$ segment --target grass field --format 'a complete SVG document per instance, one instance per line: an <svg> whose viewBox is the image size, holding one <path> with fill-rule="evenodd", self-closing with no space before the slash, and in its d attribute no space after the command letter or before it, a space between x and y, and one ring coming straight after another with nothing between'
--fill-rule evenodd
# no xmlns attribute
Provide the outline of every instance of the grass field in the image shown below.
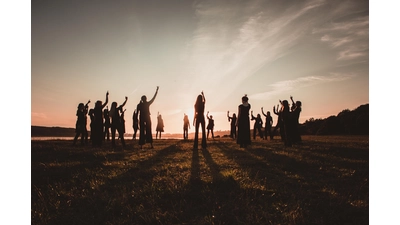
<svg viewBox="0 0 400 225"><path fill-rule="evenodd" d="M72 146L72 141L59 140L45 141L31 141L31 216L32 224L221 224L369 224L369 136L303 136L303 144L285 148L279 140L256 140L246 149L242 149L232 140L227 137L208 141L208 149L192 150L193 141L170 139L154 140L154 149L145 144L143 150L139 149L136 141L128 140L124 149L117 140L117 148L113 150L107 141L102 148L93 148L89 146Z"/></svg>

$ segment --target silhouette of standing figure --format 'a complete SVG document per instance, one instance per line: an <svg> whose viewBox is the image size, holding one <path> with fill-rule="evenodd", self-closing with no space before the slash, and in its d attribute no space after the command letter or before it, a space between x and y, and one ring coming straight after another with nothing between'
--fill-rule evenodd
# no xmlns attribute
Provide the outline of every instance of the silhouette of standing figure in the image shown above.
<svg viewBox="0 0 400 225"><path fill-rule="evenodd" d="M104 118L104 139L105 139L109 141L110 139L110 133L111 123L108 107L107 105L106 110L105 108L103 112Z"/></svg>
<svg viewBox="0 0 400 225"><path fill-rule="evenodd" d="M257 131L261 139L263 139L263 135L262 128L263 122L261 118L261 115L259 114L257 114L257 117L254 117L253 115L253 111L251 111L251 120L255 120L255 122L253 128L253 138L255 141L256 137Z"/></svg>
<svg viewBox="0 0 400 225"><path fill-rule="evenodd" d="M282 139L283 139L285 146L291 147L292 145L292 128L291 130L292 120L288 102L287 100L283 100L282 103L281 113L282 119L282 125L280 126Z"/></svg>
<svg viewBox="0 0 400 225"><path fill-rule="evenodd" d="M93 137L92 144L94 146L100 147L104 138L103 134L104 132L103 112L103 108L108 104L108 99L109 93L107 90L106 96L106 100L104 104L100 100L96 101L95 106L93 110L94 119L93 124L92 139Z"/></svg>
<svg viewBox="0 0 400 225"><path fill-rule="evenodd" d="M228 120L230 123L230 137L234 139L236 139L236 122L237 118L235 113L234 112L231 118L229 115L229 111L227 111L227 114Z"/></svg>
<svg viewBox="0 0 400 225"><path fill-rule="evenodd" d="M281 123L282 125L281 119L282 121L282 117L279 109L279 105L277 105L276 109L274 105L273 108L274 115L275 113L278 117L277 120L277 124L275 126L273 132L272 130L272 135L274 135L279 128L280 130Z"/></svg>
<svg viewBox="0 0 400 225"><path fill-rule="evenodd" d="M160 115L158 111L157 116L157 120L156 135L156 140L159 133L159 139L161 139L161 133L164 132L164 125L163 120L161 114Z"/></svg>
<svg viewBox="0 0 400 225"><path fill-rule="evenodd" d="M121 115L123 112L123 108L125 105L128 99L128 97L125 97L125 101L121 105L117 107L117 102L113 102L111 105L110 112L109 110L109 115L111 118L111 133L112 147L115 147L115 141L116 131L118 131L119 136L121 139L121 143L125 148L124 134L123 127L123 123L121 119Z"/></svg>
<svg viewBox="0 0 400 225"><path fill-rule="evenodd" d="M91 122L90 123L90 140L93 141L94 124L94 109L90 109L88 114Z"/></svg>
<svg viewBox="0 0 400 225"><path fill-rule="evenodd" d="M212 115L209 116L209 112L207 110L207 115L206 115L209 122L208 121L207 130L207 139L208 139L210 131L211 131L212 137L214 140L214 131L213 133L214 125L214 120Z"/></svg>
<svg viewBox="0 0 400 225"><path fill-rule="evenodd" d="M206 145L205 125L205 116L204 118L205 102L206 102L205 97L203 92L202 90L201 95L198 95L194 106L194 115L193 126L195 126L195 135L193 149L198 149L198 143L199 127L201 124L202 130L202 148L206 150L207 144Z"/></svg>
<svg viewBox="0 0 400 225"><path fill-rule="evenodd" d="M132 139L135 140L136 138L137 132L139 128L139 123L137 115L137 110L135 109L133 113L132 120L133 118L133 129L134 131Z"/></svg>
<svg viewBox="0 0 400 225"><path fill-rule="evenodd" d="M240 144L241 149L242 148L246 148L247 146L251 144L250 127L250 122L249 113L251 106L248 102L248 98L246 94L245 96L242 97L242 104L238 106L238 110L237 123L236 124L238 129L237 144Z"/></svg>
<svg viewBox="0 0 400 225"><path fill-rule="evenodd" d="M75 145L77 140L80 135L81 137L81 145L84 145L85 142L84 142L87 136L86 121L87 121L86 116L88 112L88 104L90 103L90 99L86 105L82 104L84 103L79 103L78 105L76 114L77 118L76 124L76 128L75 130L76 134L73 141L73 145Z"/></svg>
<svg viewBox="0 0 400 225"><path fill-rule="evenodd" d="M267 114L264 113L263 108L262 106L261 109L262 113L266 118L265 127L264 136L267 141L267 138L268 134L270 136L270 140L274 139L273 138L273 136L271 132L273 121L273 119L271 115L270 116L270 111L267 111Z"/></svg>
<svg viewBox="0 0 400 225"><path fill-rule="evenodd" d="M141 102L137 105L137 116L139 116L139 120L140 124L139 126L140 130L139 141L140 148L142 149L142 146L146 143L150 143L152 149L153 147L153 140L152 136L150 110L150 106L154 101L157 95L159 89L158 85L155 93L153 97L150 101L147 101L147 98L144 94L141 98Z"/></svg>
<svg viewBox="0 0 400 225"><path fill-rule="evenodd" d="M184 115L184 116L183 120L184 122L183 129L183 136L184 140L187 140L188 138L188 129L190 129L190 122L188 117L185 113Z"/></svg>
<svg viewBox="0 0 400 225"><path fill-rule="evenodd" d="M121 114L120 116L121 118L121 125L122 123L121 133L119 133L119 139L124 138L124 135L126 131L125 126L125 121L124 117L126 109L124 109Z"/></svg>
<svg viewBox="0 0 400 225"><path fill-rule="evenodd" d="M292 100L292 105L294 105L294 107L292 107L292 116L293 126L293 130L292 135L293 133L292 142L298 144L302 142L301 137L299 129L299 117L302 109L301 108L302 104L301 101L296 101L295 103L292 96L290 96L291 102Z"/></svg>

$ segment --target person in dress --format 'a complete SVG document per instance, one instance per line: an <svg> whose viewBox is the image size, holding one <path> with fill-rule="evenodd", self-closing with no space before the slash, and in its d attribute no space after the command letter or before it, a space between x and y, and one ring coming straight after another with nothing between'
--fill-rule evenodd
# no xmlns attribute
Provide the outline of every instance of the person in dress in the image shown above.
<svg viewBox="0 0 400 225"><path fill-rule="evenodd" d="M239 144L241 148L245 148L249 145L251 144L250 125L250 121L249 114L251 106L248 102L249 99L248 99L247 95L246 95L242 97L242 105L241 103L238 107L237 126L238 133L237 140L237 144Z"/></svg>

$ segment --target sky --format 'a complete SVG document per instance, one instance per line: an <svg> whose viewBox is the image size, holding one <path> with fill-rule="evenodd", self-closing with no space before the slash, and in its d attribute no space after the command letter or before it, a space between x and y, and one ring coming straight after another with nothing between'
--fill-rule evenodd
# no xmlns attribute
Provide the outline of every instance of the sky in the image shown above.
<svg viewBox="0 0 400 225"><path fill-rule="evenodd" d="M125 118L126 133L132 133L132 114L143 95L150 99L159 85L159 93L150 108L154 133L156 125L158 112L163 116L165 133L182 133L184 113L188 114L192 124L195 99L203 90L206 98L206 109L215 121L215 130L230 130L226 113L237 113L243 95L247 93L254 115L261 114L261 108L272 113L275 125L277 117L272 112L272 108L282 100L290 100L290 96L302 102L300 124L311 118L326 118L347 109L353 110L361 105L369 103L369 1L334 1L312 0L284 1L280 0L220 1L184 1L180 0L158 1L153 0L145 1L57 1L43 0L32 1L31 10L31 125L46 126L75 127L77 106L90 100L89 108L93 108L96 100L105 101L105 93L109 91L109 107L113 101L122 104L127 95Z"/></svg>
<svg viewBox="0 0 400 225"><path fill-rule="evenodd" d="M204 89L207 98L206 109L217 116L216 112L235 111L243 94L248 94L254 111L258 113L260 107L267 108L292 95L303 103L302 120L333 115L345 108L351 109L370 102L370 178L369 182L370 198L370 224L390 224L397 220L397 204L400 200L397 193L398 161L397 141L399 120L391 118L399 109L397 76L400 72L398 60L400 34L398 30L398 4L394 1L362 1L323 1L315 2L293 1L197 1L139 2L97 1L93 4L75 1L44 1L36 0L31 2L5 1L0 8L2 34L0 40L2 64L0 68L2 79L0 91L3 105L2 154L3 161L0 165L0 174L5 185L0 186L2 215L1 221L16 224L26 224L30 222L31 206L30 125L74 127L76 106L80 102L104 100L106 90L110 90L110 101L123 102L125 94L129 99L126 108L130 114L142 95L152 96L157 85L160 86L159 96L151 107L154 121L158 109L167 118L167 111L176 113L178 126L182 112L191 108L197 95ZM226 124L217 120L216 129ZM165 128L168 133L173 123Z"/></svg>

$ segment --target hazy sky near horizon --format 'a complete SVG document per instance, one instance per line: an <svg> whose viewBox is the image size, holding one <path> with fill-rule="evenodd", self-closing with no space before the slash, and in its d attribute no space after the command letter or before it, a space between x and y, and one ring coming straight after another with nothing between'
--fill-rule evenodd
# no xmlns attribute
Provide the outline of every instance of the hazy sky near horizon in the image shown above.
<svg viewBox="0 0 400 225"><path fill-rule="evenodd" d="M284 1L280 0L262 1L184 1L180 0L158 1L151 0L145 1L52 1L44 0L31 2L31 125L75 127L77 105L92 100L88 107L93 108L95 100L105 101L105 93L109 91L109 107L114 100L120 105L128 95L125 118L127 133L132 133L132 114L142 95L152 98L157 85L161 88L151 108L153 127L155 133L157 111L161 113L164 119L166 133L182 133L183 113L189 114L191 123L193 118L193 106L197 95L204 91L206 99L206 110L215 118L215 130L229 130L229 123L226 117L226 112L236 113L243 95L247 94L255 115L261 112L261 107L268 111L281 100L292 97L303 102L303 110L300 116L300 123L310 118L324 118L337 114L344 109L354 109L360 105L369 103L369 1L332 1L314 0ZM274 126L277 118L274 114Z"/></svg>

